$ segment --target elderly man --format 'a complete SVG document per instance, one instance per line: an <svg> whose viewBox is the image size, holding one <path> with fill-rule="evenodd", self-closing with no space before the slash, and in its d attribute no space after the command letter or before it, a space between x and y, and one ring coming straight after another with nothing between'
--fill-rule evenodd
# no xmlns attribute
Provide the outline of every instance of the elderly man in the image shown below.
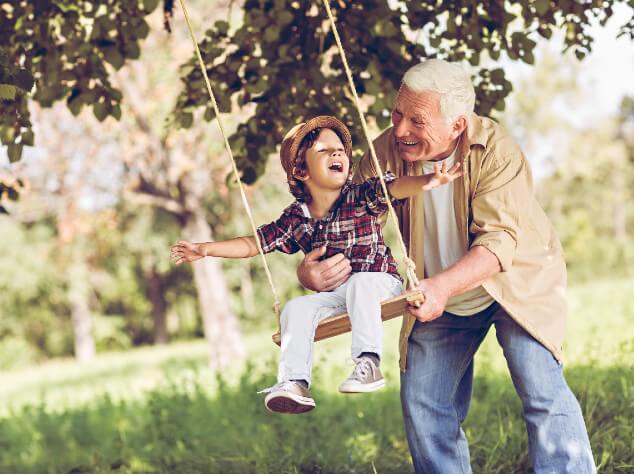
<svg viewBox="0 0 634 474"><path fill-rule="evenodd" d="M373 142L383 169L399 175L416 175L433 170L434 163L461 164L465 175L452 183L410 199L408 205L398 208L400 227L418 271L425 302L420 308L411 308L404 319L401 334L401 398L406 431L415 470L421 473L471 473L467 439L460 425L467 415L471 396L474 354L493 324L517 392L523 404L523 414L528 434L529 457L535 473L588 473L596 471L581 410L562 373L562 346L566 313L566 270L561 245L532 191L532 179L528 163L513 138L494 121L473 114L475 95L469 76L459 65L432 59L407 70L392 114L393 125ZM350 264L340 255L319 262L319 251L307 255L297 271L301 282L308 288L323 291L334 288L347 278ZM377 174L367 154L360 163L356 178L361 179Z"/></svg>

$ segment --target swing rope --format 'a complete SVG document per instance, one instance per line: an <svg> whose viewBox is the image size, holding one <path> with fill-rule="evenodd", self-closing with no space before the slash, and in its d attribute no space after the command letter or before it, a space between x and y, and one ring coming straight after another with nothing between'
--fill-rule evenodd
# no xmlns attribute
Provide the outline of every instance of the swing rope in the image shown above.
<svg viewBox="0 0 634 474"><path fill-rule="evenodd" d="M342 61L353 96L367 142L369 147L369 151L379 178L387 202L389 215L397 231L398 240L404 257L403 260L406 266L406 270L410 288L413 289L420 283L415 272L416 266L412 259L408 255L407 249L400 231L396 214L390 200L387 188L379 161L378 161L373 143L369 135L367 124L365 119L347 60L329 4L329 0L322 0L326 10Z"/></svg>
<svg viewBox="0 0 634 474"><path fill-rule="evenodd" d="M280 303L277 291L269 268L257 234L257 228L252 215L250 207L247 200L243 185L239 175L239 171L220 117L220 113L207 73L205 64L192 28L187 9L183 0L179 0L182 8L187 25L198 59L199 63L216 117L225 145L225 147L231 159L233 172L239 187L240 193L244 207L248 216L257 247L262 260L265 272L274 297L274 310L276 317L279 331L280 325Z"/></svg>

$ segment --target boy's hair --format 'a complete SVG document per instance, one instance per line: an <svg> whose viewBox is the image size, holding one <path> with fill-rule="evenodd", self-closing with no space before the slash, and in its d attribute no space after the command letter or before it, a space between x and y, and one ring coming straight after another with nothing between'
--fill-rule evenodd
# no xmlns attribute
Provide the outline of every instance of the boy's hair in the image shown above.
<svg viewBox="0 0 634 474"><path fill-rule="evenodd" d="M328 116L318 116L304 123L298 124L287 133L282 142L280 153L281 163L286 173L290 192L297 200L308 203L311 201L311 196L304 183L296 178L304 176L307 170L306 163L306 152L315 142L323 129L330 129L338 136L342 143L347 156L351 159L352 150L350 133L347 127L340 121L334 117Z"/></svg>

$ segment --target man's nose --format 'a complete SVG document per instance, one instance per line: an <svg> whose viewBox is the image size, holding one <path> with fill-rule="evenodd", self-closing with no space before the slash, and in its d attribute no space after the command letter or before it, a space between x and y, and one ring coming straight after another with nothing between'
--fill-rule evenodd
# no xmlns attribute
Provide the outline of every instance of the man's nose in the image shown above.
<svg viewBox="0 0 634 474"><path fill-rule="evenodd" d="M397 138L402 138L406 136L409 132L407 127L406 122L403 118L396 124L394 124L394 133Z"/></svg>

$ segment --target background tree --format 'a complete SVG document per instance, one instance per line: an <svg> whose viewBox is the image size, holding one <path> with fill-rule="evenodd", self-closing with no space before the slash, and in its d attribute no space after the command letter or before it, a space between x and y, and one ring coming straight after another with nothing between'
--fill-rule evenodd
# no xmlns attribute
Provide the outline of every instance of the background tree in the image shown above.
<svg viewBox="0 0 634 474"><path fill-rule="evenodd" d="M414 61L426 57L441 57L479 64L483 58L499 59L502 55L531 64L537 38L549 38L555 28L566 30L564 45L582 59L593 47L589 27L593 19L605 24L617 3L632 5L625 0L593 0L586 5L570 0L554 2L543 0L532 2L507 1L395 2L378 0L363 2L331 1L360 94L368 96L368 113L381 127L388 123L391 105L403 71ZM321 4L318 0L246 0L242 7L242 17L232 29L227 21L219 20L201 36L201 45L224 112L248 105L251 116L233 135L231 141L239 157L244 181L251 182L263 171L266 158L274 149L290 122L317 113L334 113L356 127L356 117ZM21 93L0 105L0 135L4 145L13 145L11 155L14 160L20 156L22 146L33 144L28 102L32 100L46 107L63 100L75 114L88 104L98 119L121 116L122 92L111 84L110 74L141 55L141 42L151 29L145 17L158 7L158 0L130 1L117 0L68 2L64 0L38 1L15 0L2 3L0 10L0 41L5 64L27 71L36 81L33 95ZM193 122L192 110L204 106L206 120L214 118L193 56L181 69L184 87L174 113L175 123L188 128ZM511 87L501 68L481 68L476 78L478 112L486 114L495 108L502 109ZM625 22L620 33L633 36L634 16ZM163 1L167 26L176 2ZM215 2L215 12L225 4L230 19L233 2Z"/></svg>
<svg viewBox="0 0 634 474"><path fill-rule="evenodd" d="M164 105L162 99L166 93L165 61L155 55L151 63L133 64L117 76L128 99L124 107L128 115L123 120L132 126L123 128L120 138L121 152L129 179L125 186L124 198L132 203L150 205L170 215L180 228L181 238L195 242L215 240L206 206L211 199L228 195L225 181L226 165L213 164L213 155L219 148L218 143L214 147L213 139L220 140L205 127L192 128L188 133L177 133L173 130L165 130L161 123L153 119ZM229 306L228 288L218 259L204 259L192 265L193 277L199 300L204 332L210 350L210 365L215 368L224 367L232 360L244 358L245 350L236 316ZM163 312L156 263L148 268L148 293L152 298L155 318ZM179 37L169 42L154 35L149 44L164 50L183 50L183 43ZM169 243L165 242L161 255L163 261L167 261Z"/></svg>
<svg viewBox="0 0 634 474"><path fill-rule="evenodd" d="M484 59L493 64L502 56L530 64L534 62L534 49L538 38L549 38L555 29L565 29L564 50L572 50L580 60L591 50L590 22L595 19L604 25L618 1L594 1L587 5L572 1L554 2L543 1L529 2L488 1L484 2L451 1L391 2L377 0L364 2L331 1L358 92L366 99L367 112L382 128L388 124L393 101L403 73L410 64L423 58L438 57L454 60L467 60L476 67ZM324 113L337 115L354 128L354 136L363 137L330 29L321 2L312 0L280 1L248 0L244 2L242 20L236 28L225 21L218 21L205 34L201 46L219 101L221 112L230 112L237 106L252 110L248 121L240 124L230 141L238 157L244 181L252 182L263 172L267 157L274 151L290 124L312 115ZM176 122L187 128L192 122L192 110L205 106L205 118L211 120L213 115L196 61L193 57L184 66L183 90L175 112ZM502 110L511 85L500 67L480 68L474 79L477 92L476 110L487 115L494 109ZM632 19L621 27L621 33L631 36L634 23ZM362 140L356 140L357 151L364 147Z"/></svg>

